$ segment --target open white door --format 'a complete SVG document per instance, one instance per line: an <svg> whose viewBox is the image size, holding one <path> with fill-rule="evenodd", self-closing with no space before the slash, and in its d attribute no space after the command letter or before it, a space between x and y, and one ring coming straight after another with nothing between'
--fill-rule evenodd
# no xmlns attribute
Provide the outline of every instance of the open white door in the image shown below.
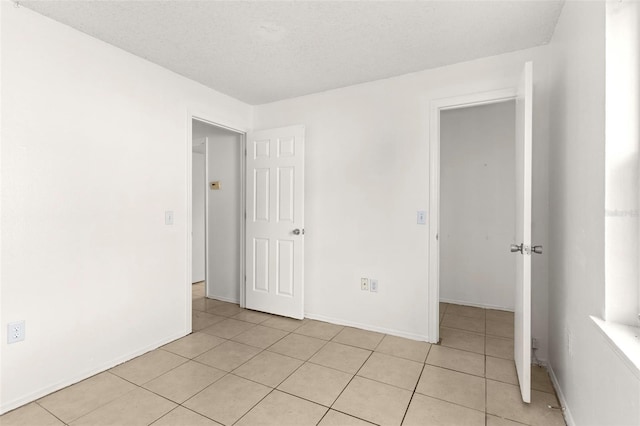
<svg viewBox="0 0 640 426"><path fill-rule="evenodd" d="M516 100L516 236L516 243L511 247L511 251L516 253L517 258L516 277L516 293L514 323L514 357L523 401L529 403L531 398L531 256L532 252L531 239L532 195L532 97L533 93L532 72L532 63L527 61L518 88Z"/></svg>
<svg viewBox="0 0 640 426"><path fill-rule="evenodd" d="M304 179L304 125L250 132L247 137L246 186L246 308L300 319L304 317Z"/></svg>

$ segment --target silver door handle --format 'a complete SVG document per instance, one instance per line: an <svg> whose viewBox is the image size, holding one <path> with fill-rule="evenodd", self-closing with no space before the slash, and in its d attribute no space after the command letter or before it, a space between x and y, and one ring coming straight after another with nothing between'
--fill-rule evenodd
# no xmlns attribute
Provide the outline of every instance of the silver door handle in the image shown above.
<svg viewBox="0 0 640 426"><path fill-rule="evenodd" d="M510 251L513 253L518 252L522 253L523 244L518 245L514 244L511 244L510 247Z"/></svg>
<svg viewBox="0 0 640 426"><path fill-rule="evenodd" d="M292 231L294 235L298 235L303 234L304 236L304 229L300 230L301 229L295 229Z"/></svg>
<svg viewBox="0 0 640 426"><path fill-rule="evenodd" d="M539 245L532 247L532 252L538 254L542 254L543 252L543 246Z"/></svg>

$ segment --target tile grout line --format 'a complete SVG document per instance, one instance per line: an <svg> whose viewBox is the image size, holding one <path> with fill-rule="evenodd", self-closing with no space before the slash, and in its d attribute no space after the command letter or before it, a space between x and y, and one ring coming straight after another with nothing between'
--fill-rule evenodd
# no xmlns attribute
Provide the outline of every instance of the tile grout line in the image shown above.
<svg viewBox="0 0 640 426"><path fill-rule="evenodd" d="M423 375L426 364L426 360L431 350L431 345L430 345L426 355L425 356L425 361L423 364L421 371L419 375L408 403L400 423L401 426L404 423L405 419L414 397L418 386Z"/></svg>
<svg viewBox="0 0 640 426"><path fill-rule="evenodd" d="M33 401L36 405L40 407L50 414L62 423L62 424L66 425L70 424L65 422L62 419L57 416L52 412L38 402L38 400L34 401ZM73 419L76 420L78 419Z"/></svg>

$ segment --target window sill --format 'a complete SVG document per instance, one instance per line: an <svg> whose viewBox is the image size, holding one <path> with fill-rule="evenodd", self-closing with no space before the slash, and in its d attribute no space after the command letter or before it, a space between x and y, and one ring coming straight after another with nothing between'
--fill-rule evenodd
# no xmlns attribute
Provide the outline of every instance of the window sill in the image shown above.
<svg viewBox="0 0 640 426"><path fill-rule="evenodd" d="M589 316L614 350L636 377L640 380L640 328L612 322L608 322L593 316Z"/></svg>

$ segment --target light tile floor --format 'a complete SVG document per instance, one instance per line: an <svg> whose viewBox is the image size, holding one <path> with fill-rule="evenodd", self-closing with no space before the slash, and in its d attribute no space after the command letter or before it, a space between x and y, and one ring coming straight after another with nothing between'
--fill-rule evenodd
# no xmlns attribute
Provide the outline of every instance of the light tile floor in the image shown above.
<svg viewBox="0 0 640 426"><path fill-rule="evenodd" d="M565 425L560 410L547 407L559 405L545 369L532 366L532 404L522 404L513 359L513 314L464 306L441 304L441 346L312 320L299 321L241 309L236 305L204 298L203 284L193 286L193 333L139 357L1 416L0 425L155 425L159 426L224 425L411 425Z"/></svg>

